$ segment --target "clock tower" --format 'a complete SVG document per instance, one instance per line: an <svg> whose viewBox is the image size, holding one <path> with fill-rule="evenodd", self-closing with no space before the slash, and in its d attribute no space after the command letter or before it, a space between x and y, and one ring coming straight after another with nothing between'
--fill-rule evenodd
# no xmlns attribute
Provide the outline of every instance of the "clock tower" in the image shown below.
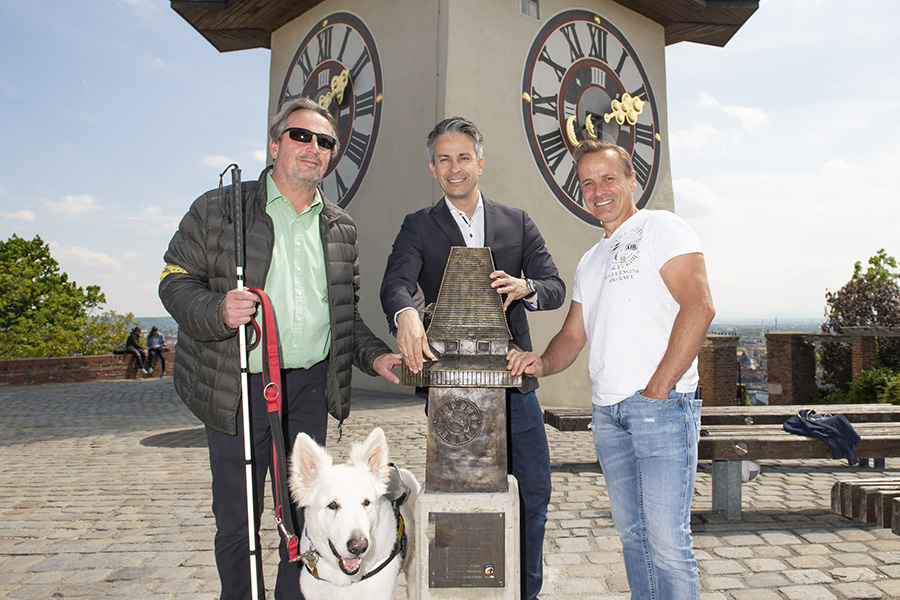
<svg viewBox="0 0 900 600"><path fill-rule="evenodd" d="M564 281L571 286L578 260L604 234L598 221L584 210L571 153L584 139L603 137L630 151L637 175L636 203L643 208L678 211L671 180L666 99L665 46L687 41L724 46L756 9L759 2L742 0L586 0L576 3L559 0L249 0L172 0L171 6L221 51L260 47L271 48L269 116L291 95L307 95L328 107L339 123L340 148L323 183L324 196L347 209L359 225L361 287L359 308L365 320L382 338L389 338L378 295L387 257L405 215L439 201L442 193L428 168L424 138L438 121L457 114L473 120L485 136L484 167L478 186L490 199L526 210L541 232ZM546 406L585 406L591 401L586 352L568 377L543 379L539 397ZM529 320L535 350L542 351L561 326L567 309L534 313ZM395 392L397 388L379 378L354 377L355 386ZM454 407L461 416L467 406Z"/></svg>

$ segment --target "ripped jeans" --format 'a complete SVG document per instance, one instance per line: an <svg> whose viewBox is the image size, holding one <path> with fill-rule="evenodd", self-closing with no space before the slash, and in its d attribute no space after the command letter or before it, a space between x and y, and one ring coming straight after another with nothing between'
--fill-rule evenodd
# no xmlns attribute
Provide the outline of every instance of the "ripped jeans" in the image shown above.
<svg viewBox="0 0 900 600"><path fill-rule="evenodd" d="M622 543L627 576L633 600L697 600L700 596L698 571L693 549L690 522L690 509L696 473L701 401L694 399L694 393L671 392L668 400L647 399L639 393L611 406L593 406L593 439L608 491L614 524Z"/></svg>

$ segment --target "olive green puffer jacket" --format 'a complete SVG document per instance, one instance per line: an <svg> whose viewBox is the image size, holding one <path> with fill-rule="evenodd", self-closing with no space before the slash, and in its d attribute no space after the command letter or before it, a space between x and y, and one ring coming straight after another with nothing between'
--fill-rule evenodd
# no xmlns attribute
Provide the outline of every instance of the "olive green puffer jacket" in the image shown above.
<svg viewBox="0 0 900 600"><path fill-rule="evenodd" d="M182 220L164 256L166 264L159 286L159 295L166 309L180 325L175 356L175 388L182 400L201 421L216 431L236 435L236 417L241 400L239 353L236 331L223 324L222 306L226 292L236 288L235 243L231 204L231 186L210 190L198 198ZM320 228L325 258L332 336L326 387L326 397L330 414L342 422L350 412L352 363L370 375L377 375L371 366L377 356L391 351L364 323L357 309L359 282L356 224L346 212L326 200L320 216ZM245 287L264 287L274 244L274 225L266 212L266 168L257 181L242 184L245 261Z"/></svg>

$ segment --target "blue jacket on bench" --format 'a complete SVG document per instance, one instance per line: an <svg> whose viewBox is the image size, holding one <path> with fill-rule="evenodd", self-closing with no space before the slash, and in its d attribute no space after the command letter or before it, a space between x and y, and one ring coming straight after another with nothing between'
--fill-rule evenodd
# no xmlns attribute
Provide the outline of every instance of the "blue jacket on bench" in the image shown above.
<svg viewBox="0 0 900 600"><path fill-rule="evenodd" d="M859 462L856 450L856 446L861 438L846 418L842 414L828 415L819 415L814 410L804 409L788 419L783 425L783 429L790 433L821 439L831 447L833 459L839 459L845 455L850 466L856 466Z"/></svg>

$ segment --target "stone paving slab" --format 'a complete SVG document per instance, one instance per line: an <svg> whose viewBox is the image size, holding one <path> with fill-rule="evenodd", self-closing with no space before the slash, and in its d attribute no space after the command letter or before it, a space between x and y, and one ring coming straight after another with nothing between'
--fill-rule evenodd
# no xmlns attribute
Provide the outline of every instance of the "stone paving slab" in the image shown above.
<svg viewBox="0 0 900 600"><path fill-rule="evenodd" d="M214 600L219 592L212 547L214 525L210 507L208 459L200 426L174 393L171 379L0 387L0 598L48 598ZM900 598L900 535L836 515L830 509L830 487L837 479L900 475L900 462L889 459L886 470L852 469L837 460L764 462L761 476L744 486L743 521L731 522L711 510L710 464L701 464L693 507L693 525L704 600ZM544 600L629 598L618 538L612 525L604 480L596 463L589 432L560 432L548 427L553 469L553 490L545 549ZM338 443L335 422L330 422L329 447L343 461L350 443L363 438L375 425L385 428L393 458L424 480L425 426L421 401L404 393L396 396L356 391L352 416L344 425L344 438ZM277 538L267 505L262 547L267 581L274 581Z"/></svg>

